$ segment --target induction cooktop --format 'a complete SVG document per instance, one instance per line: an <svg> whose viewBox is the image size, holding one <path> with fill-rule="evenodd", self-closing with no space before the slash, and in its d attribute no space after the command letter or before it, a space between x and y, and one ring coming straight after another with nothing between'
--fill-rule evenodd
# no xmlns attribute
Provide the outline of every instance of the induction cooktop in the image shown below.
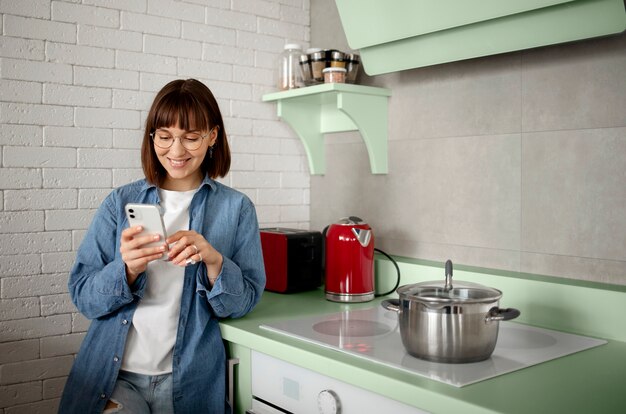
<svg viewBox="0 0 626 414"><path fill-rule="evenodd" d="M398 322L398 315L379 306L368 308L341 312L297 319L293 319L260 325L260 328L335 350L344 353L448 384L457 387L461 387L574 353L605 344L603 340L536 327L514 322L500 322L499 334L495 350L489 359L477 363L453 364L430 362L409 355L402 344Z"/></svg>

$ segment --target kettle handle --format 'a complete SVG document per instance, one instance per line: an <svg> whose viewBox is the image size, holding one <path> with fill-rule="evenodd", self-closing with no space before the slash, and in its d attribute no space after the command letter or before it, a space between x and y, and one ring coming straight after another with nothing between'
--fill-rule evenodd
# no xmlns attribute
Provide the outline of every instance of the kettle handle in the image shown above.
<svg viewBox="0 0 626 414"><path fill-rule="evenodd" d="M322 231L321 255L321 275L323 279L324 280L325 280L326 274L326 238L328 230L330 226L331 225L326 225Z"/></svg>
<svg viewBox="0 0 626 414"><path fill-rule="evenodd" d="M326 225L322 231L322 234L325 239L328 230L330 226L331 225L327 225L327 227Z"/></svg>

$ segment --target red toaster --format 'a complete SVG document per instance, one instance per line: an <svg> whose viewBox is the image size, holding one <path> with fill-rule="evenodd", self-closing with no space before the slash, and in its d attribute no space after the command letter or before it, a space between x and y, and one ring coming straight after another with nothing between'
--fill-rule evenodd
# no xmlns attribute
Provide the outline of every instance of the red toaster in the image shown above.
<svg viewBox="0 0 626 414"><path fill-rule="evenodd" d="M321 232L277 227L275 228L261 228L260 233L266 276L266 290L281 293L288 293L314 289L322 285L322 265L323 245Z"/></svg>

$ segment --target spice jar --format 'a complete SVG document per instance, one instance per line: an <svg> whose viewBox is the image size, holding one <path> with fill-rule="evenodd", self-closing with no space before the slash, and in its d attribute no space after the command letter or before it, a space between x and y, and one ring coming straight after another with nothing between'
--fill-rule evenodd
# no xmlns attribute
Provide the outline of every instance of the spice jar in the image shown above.
<svg viewBox="0 0 626 414"><path fill-rule="evenodd" d="M345 68L346 63L345 60L345 56L343 52L336 50L331 50L330 53L330 67L340 67Z"/></svg>
<svg viewBox="0 0 626 414"><path fill-rule="evenodd" d="M324 69L323 68L324 83L345 83L346 69L339 67L329 67Z"/></svg>
<svg viewBox="0 0 626 414"><path fill-rule="evenodd" d="M346 83L355 83L357 77L360 61L360 56L355 53L350 53L345 55L347 73L346 74Z"/></svg>
<svg viewBox="0 0 626 414"><path fill-rule="evenodd" d="M283 53L279 56L278 71L278 88L281 90L285 90L297 88L303 86L302 77L299 65L300 57L302 53L301 46L298 44L292 43L294 44L285 44Z"/></svg>
<svg viewBox="0 0 626 414"><path fill-rule="evenodd" d="M326 56L324 51L316 51L309 55L313 81L320 83L324 82L324 76L322 71L326 66Z"/></svg>
<svg viewBox="0 0 626 414"><path fill-rule="evenodd" d="M302 77L303 82L305 86L311 85L313 83L312 74L309 56L306 54L302 54L300 57L300 66Z"/></svg>

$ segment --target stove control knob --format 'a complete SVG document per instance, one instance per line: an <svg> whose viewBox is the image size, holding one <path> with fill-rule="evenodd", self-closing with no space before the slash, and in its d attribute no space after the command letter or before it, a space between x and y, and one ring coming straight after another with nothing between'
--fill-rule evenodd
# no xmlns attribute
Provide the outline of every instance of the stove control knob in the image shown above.
<svg viewBox="0 0 626 414"><path fill-rule="evenodd" d="M334 391L330 390L322 390L318 395L318 408L320 414L341 414L341 404L338 395Z"/></svg>

